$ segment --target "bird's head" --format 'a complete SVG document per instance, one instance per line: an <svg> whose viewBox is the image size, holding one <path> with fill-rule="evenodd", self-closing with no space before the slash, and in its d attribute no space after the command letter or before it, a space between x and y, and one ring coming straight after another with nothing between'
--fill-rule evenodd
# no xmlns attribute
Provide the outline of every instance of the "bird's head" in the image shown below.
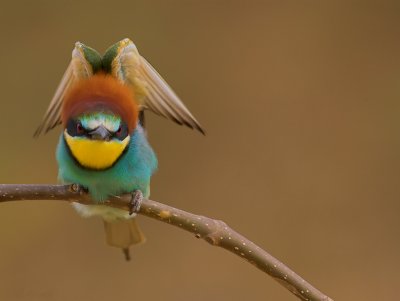
<svg viewBox="0 0 400 301"><path fill-rule="evenodd" d="M62 120L64 128L64 139L72 157L82 166L87 169L100 170L106 169L114 165L128 148L132 133L135 129L137 125L138 113L138 108L131 90L116 79L110 76L99 74L88 79L79 81L66 95L62 110Z"/></svg>

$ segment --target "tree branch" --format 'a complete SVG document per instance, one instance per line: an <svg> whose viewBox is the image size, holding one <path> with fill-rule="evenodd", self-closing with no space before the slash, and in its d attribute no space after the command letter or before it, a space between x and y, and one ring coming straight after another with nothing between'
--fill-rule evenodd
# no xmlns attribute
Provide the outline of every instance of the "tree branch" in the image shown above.
<svg viewBox="0 0 400 301"><path fill-rule="evenodd" d="M313 300L334 301L315 288L281 262L252 242L229 227L226 223L203 216L190 213L184 211L152 200L144 199L138 213L146 216L178 227L195 234L195 237L203 239L212 245L221 247L244 259L272 277L300 299L303 300ZM89 195L77 184L69 185L40 185L10 184L0 184L0 202L28 200L53 200L74 202L78 202L82 204L94 204ZM119 196L113 197L106 201L106 205L130 211L131 193Z"/></svg>

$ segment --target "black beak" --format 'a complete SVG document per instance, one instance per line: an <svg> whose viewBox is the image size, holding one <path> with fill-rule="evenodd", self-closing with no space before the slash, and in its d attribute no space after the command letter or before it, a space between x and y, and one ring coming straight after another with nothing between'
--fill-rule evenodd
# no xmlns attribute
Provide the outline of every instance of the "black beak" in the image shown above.
<svg viewBox="0 0 400 301"><path fill-rule="evenodd" d="M88 136L89 135L91 139L96 140L106 140L106 141L110 140L111 134L104 126L100 126L95 129L95 130L88 132Z"/></svg>

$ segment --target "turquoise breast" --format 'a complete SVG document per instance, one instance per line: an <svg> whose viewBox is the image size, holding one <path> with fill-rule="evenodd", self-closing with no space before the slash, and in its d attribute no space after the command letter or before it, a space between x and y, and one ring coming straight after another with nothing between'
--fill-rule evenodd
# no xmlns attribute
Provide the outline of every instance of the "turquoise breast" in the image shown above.
<svg viewBox="0 0 400 301"><path fill-rule="evenodd" d="M151 177L157 167L157 159L155 154L148 142L142 129L139 125L132 134L128 148L113 166L104 170L91 170L84 168L77 163L71 155L65 142L63 135L60 136L59 142L56 153L59 169L59 180L65 183L77 183L87 188L92 198L100 203L112 195L116 195L137 190L141 190L146 199L150 192L149 186Z"/></svg>

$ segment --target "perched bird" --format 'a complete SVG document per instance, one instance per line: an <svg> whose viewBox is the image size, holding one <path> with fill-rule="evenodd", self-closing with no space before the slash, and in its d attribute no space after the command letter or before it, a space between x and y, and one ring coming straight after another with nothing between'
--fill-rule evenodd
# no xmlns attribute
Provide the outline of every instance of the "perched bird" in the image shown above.
<svg viewBox="0 0 400 301"><path fill-rule="evenodd" d="M98 205L85 205L74 203L75 208L83 217L98 216L103 217L108 244L123 249L127 259L129 259L129 246L143 241L144 237L135 220L134 216L123 210L101 205L108 197L124 193L135 192L135 197L139 196L150 197L150 179L157 167L157 158L148 142L144 122L144 110L148 109L177 123L205 133L201 126L164 80L140 54L132 41L127 38L111 46L103 56L93 49L79 42L76 43L72 53L72 59L39 126L34 135L38 136L62 123L63 131L60 137L56 153L59 169L59 179L64 183L76 183L86 188Z"/></svg>

